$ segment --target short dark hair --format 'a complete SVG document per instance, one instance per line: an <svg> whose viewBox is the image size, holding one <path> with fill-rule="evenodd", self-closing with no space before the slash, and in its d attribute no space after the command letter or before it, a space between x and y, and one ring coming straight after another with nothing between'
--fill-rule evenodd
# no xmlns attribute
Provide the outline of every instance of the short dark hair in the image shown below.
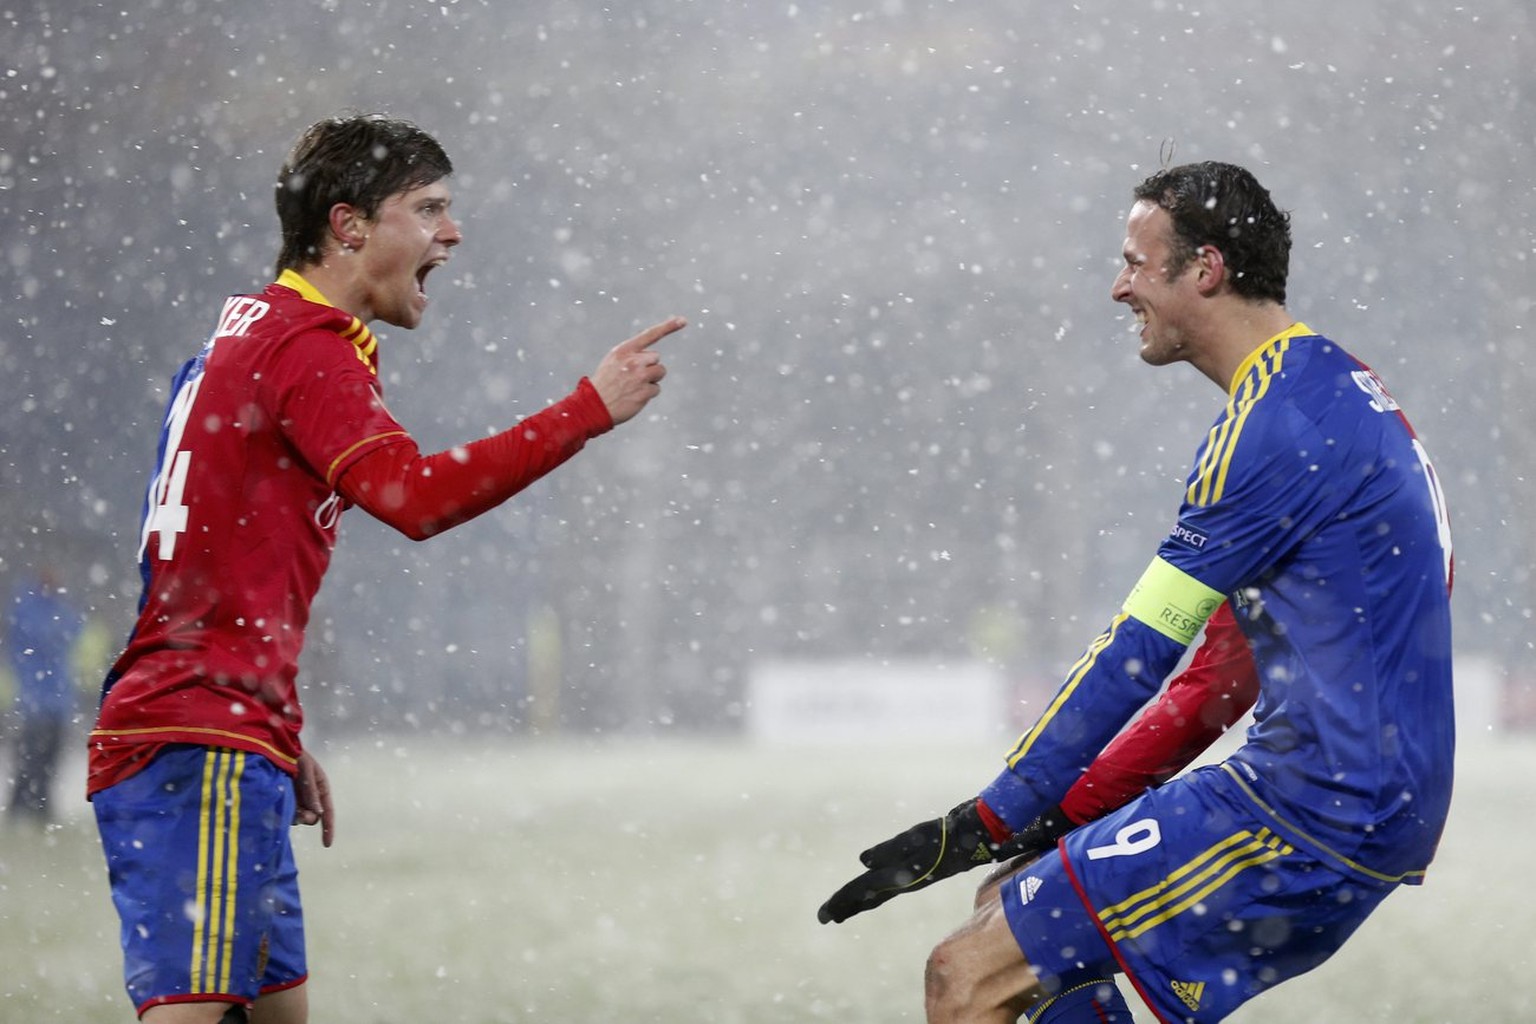
<svg viewBox="0 0 1536 1024"><path fill-rule="evenodd" d="M1291 239L1289 214L1276 208L1269 193L1247 169L1231 164L1208 161L1165 168L1151 175L1134 189L1134 198L1155 203L1170 215L1174 234L1169 272L1182 268L1202 246L1212 246L1222 253L1234 290L1244 298L1285 302Z"/></svg>
<svg viewBox="0 0 1536 1024"><path fill-rule="evenodd" d="M337 202L355 205L365 216L372 217L388 197L431 183L452 174L452 163L441 146L432 136L410 122L376 114L349 113L317 122L303 132L280 171L275 188L275 201L283 239L276 265L279 274L285 269L298 269L319 259L328 229L330 210Z"/></svg>

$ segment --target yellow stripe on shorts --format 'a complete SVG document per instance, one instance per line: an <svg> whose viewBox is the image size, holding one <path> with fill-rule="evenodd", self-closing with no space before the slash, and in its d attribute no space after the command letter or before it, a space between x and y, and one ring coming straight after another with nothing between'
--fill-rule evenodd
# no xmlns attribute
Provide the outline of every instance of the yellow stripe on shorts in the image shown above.
<svg viewBox="0 0 1536 1024"><path fill-rule="evenodd" d="M240 784L246 760L245 752L221 748L209 748L204 766L199 823L199 842L194 901L188 911L194 919L190 971L192 993L228 993L235 932L240 816Z"/></svg>
<svg viewBox="0 0 1536 1024"><path fill-rule="evenodd" d="M1293 848L1267 829L1262 829L1257 833L1243 830L1212 846L1153 886L1099 912L1100 922L1112 940L1118 942L1134 938L1192 908L1244 871L1293 853Z"/></svg>

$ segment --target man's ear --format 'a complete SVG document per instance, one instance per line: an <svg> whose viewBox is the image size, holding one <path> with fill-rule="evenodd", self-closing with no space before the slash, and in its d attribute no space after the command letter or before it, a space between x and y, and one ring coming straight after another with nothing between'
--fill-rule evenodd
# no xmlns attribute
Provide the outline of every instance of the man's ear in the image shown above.
<svg viewBox="0 0 1536 1024"><path fill-rule="evenodd" d="M357 207L344 203L337 203L329 210L329 226L332 235L343 250L355 250L360 248L367 238L369 224L368 220Z"/></svg>
<svg viewBox="0 0 1536 1024"><path fill-rule="evenodd" d="M1203 294L1212 295L1221 287L1227 276L1224 257L1219 249L1211 245L1203 245L1196 250L1195 258L1197 271L1197 287Z"/></svg>

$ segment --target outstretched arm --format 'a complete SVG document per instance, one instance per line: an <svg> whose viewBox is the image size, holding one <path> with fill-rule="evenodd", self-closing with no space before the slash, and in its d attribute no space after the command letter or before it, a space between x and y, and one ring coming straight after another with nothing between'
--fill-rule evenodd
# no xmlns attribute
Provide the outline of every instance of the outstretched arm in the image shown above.
<svg viewBox="0 0 1536 1024"><path fill-rule="evenodd" d="M337 482L338 489L346 499L415 540L423 540L494 508L571 458L591 439L634 417L657 394L666 370L652 344L687 324L675 316L619 344L604 357L590 379L584 378L569 396L501 433L431 455L421 455L415 441L404 435L398 442L371 451L352 464Z"/></svg>
<svg viewBox="0 0 1536 1024"><path fill-rule="evenodd" d="M840 922L890 900L976 866L1044 852L1071 828L1100 816L1177 773L1252 706L1258 691L1257 675L1247 643L1228 605L1223 604L1207 623L1206 638L1187 668L1172 680L1159 699L1102 751L1058 805L1049 809L1014 833L981 797L959 805L942 818L922 823L860 855L866 871L839 889L817 912L821 922Z"/></svg>
<svg viewBox="0 0 1536 1024"><path fill-rule="evenodd" d="M592 384L584 379L571 395L501 433L431 455L422 455L413 439L403 436L399 442L369 452L352 464L338 481L337 489L349 501L414 540L422 540L467 521L495 507L571 458L592 438L611 429L613 421Z"/></svg>

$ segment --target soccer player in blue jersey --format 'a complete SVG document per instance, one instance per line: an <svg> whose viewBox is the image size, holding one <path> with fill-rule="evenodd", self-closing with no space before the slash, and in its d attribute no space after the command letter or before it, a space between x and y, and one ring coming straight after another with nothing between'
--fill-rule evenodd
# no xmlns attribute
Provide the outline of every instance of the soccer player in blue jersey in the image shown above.
<svg viewBox="0 0 1536 1024"><path fill-rule="evenodd" d="M1451 794L1453 733L1450 611L1451 547L1441 490L1427 454L1380 378L1336 343L1294 320L1284 305L1290 243L1289 219L1248 171L1230 164L1204 163L1165 168L1136 187L1113 299L1130 307L1140 327L1141 356L1153 366L1187 361L1224 390L1226 401L1198 449L1177 516L1139 582L980 795L863 853L864 871L820 908L822 921L841 921L898 895L1027 848L1095 758L1160 686L1210 617L1226 603L1250 649L1259 692L1246 742L1222 763L1189 771L1072 830L981 895L974 916L935 948L927 964L926 998L929 1021L1129 1022L1132 1018L1114 978L1122 974L1159 1021L1210 1022L1223 1019L1247 1000L1326 961L1393 889L1421 882L1441 836Z"/></svg>

